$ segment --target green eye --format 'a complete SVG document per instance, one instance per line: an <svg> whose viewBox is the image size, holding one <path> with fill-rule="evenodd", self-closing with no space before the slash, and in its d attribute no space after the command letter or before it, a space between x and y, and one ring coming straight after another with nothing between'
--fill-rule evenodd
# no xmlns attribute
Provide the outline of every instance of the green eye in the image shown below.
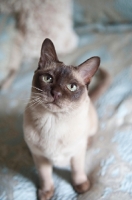
<svg viewBox="0 0 132 200"><path fill-rule="evenodd" d="M72 92L77 90L77 88L76 84L67 84L67 88L71 91L72 91Z"/></svg>
<svg viewBox="0 0 132 200"><path fill-rule="evenodd" d="M51 75L47 74L48 75L43 75L43 77L42 78L45 83L52 83L53 81L53 79Z"/></svg>

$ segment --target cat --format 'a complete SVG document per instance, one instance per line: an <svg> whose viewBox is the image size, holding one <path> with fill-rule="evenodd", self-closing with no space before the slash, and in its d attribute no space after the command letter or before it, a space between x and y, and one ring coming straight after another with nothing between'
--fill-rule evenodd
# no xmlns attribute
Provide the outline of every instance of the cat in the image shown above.
<svg viewBox="0 0 132 200"><path fill-rule="evenodd" d="M31 95L30 99L24 113L24 137L33 157L37 169L40 177L41 187L39 190L39 200L48 200L54 195L54 186L52 176L52 167L55 166L63 167L67 166L71 166L71 171L74 190L79 193L83 193L89 190L90 186L90 182L86 174L84 165L88 139L98 131L98 119L97 114L92 102L89 97L87 88L92 78L98 69L100 64L100 57L93 57L88 59L77 67L71 65L67 67L63 62L59 61L54 45L50 39L45 39L42 45L40 58L37 69L34 73L32 84Z"/></svg>

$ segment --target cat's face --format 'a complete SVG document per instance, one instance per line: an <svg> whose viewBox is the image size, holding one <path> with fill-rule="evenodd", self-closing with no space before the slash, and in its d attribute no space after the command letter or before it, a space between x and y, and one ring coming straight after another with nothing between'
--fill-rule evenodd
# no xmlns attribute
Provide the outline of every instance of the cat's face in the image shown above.
<svg viewBox="0 0 132 200"><path fill-rule="evenodd" d="M47 41L45 40L42 46L40 60L38 69L36 70L33 78L32 87L32 96L36 96L40 105L45 108L52 112L68 112L73 109L75 109L88 94L87 93L87 89L86 84L88 84L89 83L91 78L97 69L92 69L94 64L98 69L99 61L97 66L97 57L94 58L94 63L93 61L89 59L89 61L86 65L89 65L89 71L85 69L88 68L83 66L87 63L84 63L77 68L78 67L68 66L64 65L63 63L58 60L53 43L49 40ZM87 76L86 73L90 75Z"/></svg>
<svg viewBox="0 0 132 200"><path fill-rule="evenodd" d="M79 75L75 67L70 66L66 66L62 63L58 63L52 62L48 64L47 65L44 69L40 69L36 71L34 76L33 85L37 88L33 88L33 92L34 90L40 96L42 103L43 101L42 105L49 110L54 112L67 111L74 109L79 103L81 101L85 94L87 95L87 90L85 85L83 81Z"/></svg>

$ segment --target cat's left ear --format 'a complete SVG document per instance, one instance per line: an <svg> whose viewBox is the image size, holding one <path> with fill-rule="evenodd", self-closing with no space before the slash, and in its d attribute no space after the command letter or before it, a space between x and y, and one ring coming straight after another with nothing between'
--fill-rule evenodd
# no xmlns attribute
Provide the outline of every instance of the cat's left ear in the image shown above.
<svg viewBox="0 0 132 200"><path fill-rule="evenodd" d="M79 65L77 69L83 79L86 85L87 84L91 81L91 79L94 75L98 69L98 68L100 64L100 58L98 57L91 57L91 58L87 60L81 64Z"/></svg>
<svg viewBox="0 0 132 200"><path fill-rule="evenodd" d="M53 42L49 39L47 37L42 44L41 51L40 59L39 64L39 68L43 68L45 66L46 62L50 61L50 62L54 61L55 62L59 62L56 52Z"/></svg>

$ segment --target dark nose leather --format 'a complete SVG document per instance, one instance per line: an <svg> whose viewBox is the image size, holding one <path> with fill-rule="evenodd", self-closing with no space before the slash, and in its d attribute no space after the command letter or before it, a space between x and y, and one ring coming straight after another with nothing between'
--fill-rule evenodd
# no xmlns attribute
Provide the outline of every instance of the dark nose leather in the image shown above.
<svg viewBox="0 0 132 200"><path fill-rule="evenodd" d="M60 91L56 90L52 90L51 94L54 98L54 100L55 100L59 99L62 95L62 93Z"/></svg>

